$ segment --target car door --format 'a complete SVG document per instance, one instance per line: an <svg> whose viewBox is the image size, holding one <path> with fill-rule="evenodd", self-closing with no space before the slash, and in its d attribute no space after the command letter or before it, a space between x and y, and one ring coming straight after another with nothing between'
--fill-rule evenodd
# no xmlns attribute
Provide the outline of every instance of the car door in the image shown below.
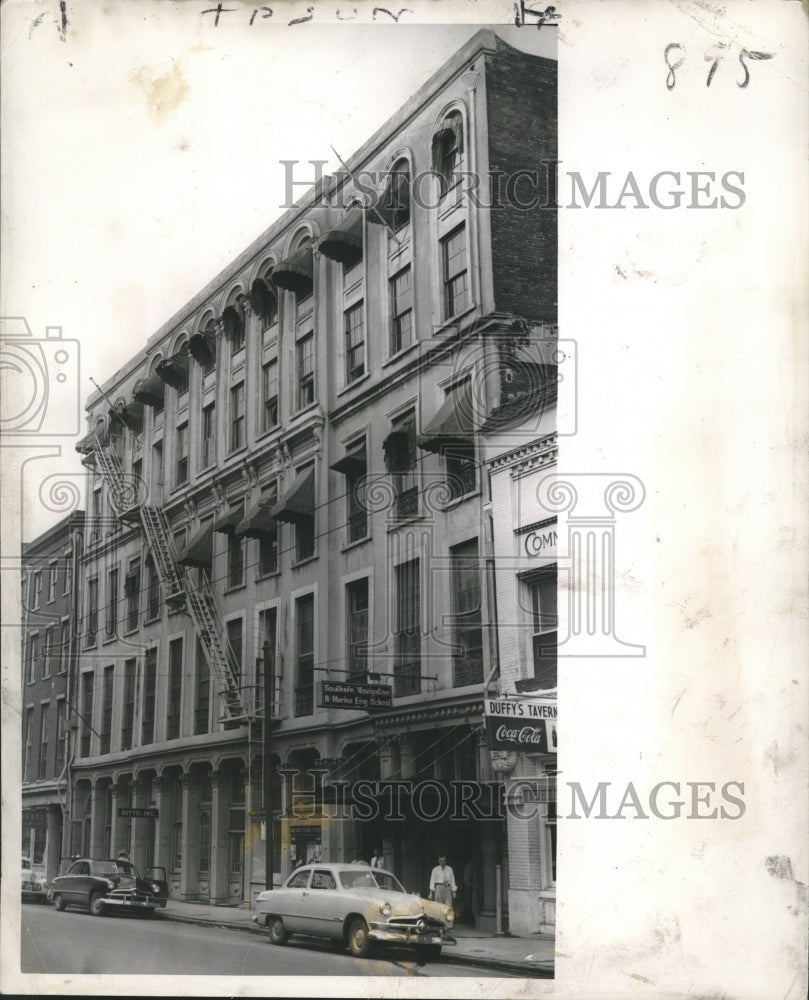
<svg viewBox="0 0 809 1000"><path fill-rule="evenodd" d="M307 933L339 938L342 934L342 925L343 919L341 894L338 890L335 878L329 870L314 868L309 888L303 893L301 918Z"/></svg>
<svg viewBox="0 0 809 1000"><path fill-rule="evenodd" d="M89 861L82 860L74 863L70 868L65 878L64 885L60 884L59 889L63 899L67 903L86 905L89 897L89 889L91 878Z"/></svg>
<svg viewBox="0 0 809 1000"><path fill-rule="evenodd" d="M306 928L303 921L302 910L305 896L308 892L308 886L312 870L307 868L294 873L288 880L284 887L273 892L273 907L275 912L282 917L286 930L290 933L305 932Z"/></svg>

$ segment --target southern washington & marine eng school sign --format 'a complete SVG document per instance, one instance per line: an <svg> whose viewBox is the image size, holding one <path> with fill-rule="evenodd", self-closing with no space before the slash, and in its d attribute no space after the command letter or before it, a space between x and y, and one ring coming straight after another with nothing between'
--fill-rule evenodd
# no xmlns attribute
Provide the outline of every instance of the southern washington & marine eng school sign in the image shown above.
<svg viewBox="0 0 809 1000"><path fill-rule="evenodd" d="M534 753L557 753L557 702L552 700L530 699L486 699L484 701L484 712L489 750L504 750Z"/></svg>
<svg viewBox="0 0 809 1000"><path fill-rule="evenodd" d="M392 707L392 689L391 685L371 684L357 684L323 681L320 685L320 707L333 707L349 709L384 709Z"/></svg>

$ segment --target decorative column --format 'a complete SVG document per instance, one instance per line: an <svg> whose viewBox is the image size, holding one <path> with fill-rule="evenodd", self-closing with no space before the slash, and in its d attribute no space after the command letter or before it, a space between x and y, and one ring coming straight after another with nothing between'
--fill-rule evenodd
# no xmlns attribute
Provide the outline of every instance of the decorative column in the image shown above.
<svg viewBox="0 0 809 1000"><path fill-rule="evenodd" d="M635 475L626 474L577 473L559 477L552 473L540 479L536 494L540 507L550 513L567 513L568 559L559 559L559 564L568 563L568 634L557 643L558 656L595 657L645 657L645 646L624 642L615 635L615 514L636 511L645 499L645 486Z"/></svg>
<svg viewBox="0 0 809 1000"><path fill-rule="evenodd" d="M110 834L110 853L114 857L118 854L119 850L123 849L123 845L121 844L122 832L125 827L118 815L119 800L119 796L122 789L119 782L113 781L110 788L110 807L111 811L110 820L111 833Z"/></svg>
<svg viewBox="0 0 809 1000"><path fill-rule="evenodd" d="M154 823L154 856L153 865L164 867L168 873L169 834L171 821L168 813L170 806L167 784L163 776L155 776L152 780L152 792L157 812L157 819L149 821Z"/></svg>
<svg viewBox="0 0 809 1000"><path fill-rule="evenodd" d="M193 808L193 782L190 772L183 772L179 778L182 795L181 813L182 821L182 862L180 884L180 897L187 900L193 896L196 886L196 872L191 863L191 852L189 848L189 833L194 823Z"/></svg>
<svg viewBox="0 0 809 1000"><path fill-rule="evenodd" d="M381 780L397 780L400 776L400 749L398 737L389 737L379 750L380 770Z"/></svg>
<svg viewBox="0 0 809 1000"><path fill-rule="evenodd" d="M221 771L213 770L210 775L212 795L211 816L210 901L226 902L229 895L230 870L229 855L229 804L226 775Z"/></svg>
<svg viewBox="0 0 809 1000"><path fill-rule="evenodd" d="M342 815L346 810L345 805L329 805L324 802L322 807L324 814L324 821L321 827L321 861L326 862L338 862L353 859L346 857L347 826L351 825L349 821L342 820L330 821L331 817L339 810ZM346 759L339 757L321 757L318 762L318 767L327 772L320 777L324 801L326 796L326 789L335 781L342 780L342 768ZM340 796L345 797L345 788L335 790Z"/></svg>
<svg viewBox="0 0 809 1000"><path fill-rule="evenodd" d="M132 836L131 859L140 872L147 866L146 854L147 842L147 835L146 824L152 821L142 818L132 818ZM143 808L147 806L146 795L147 788L146 783L141 780L135 780L131 786L131 803L133 808Z"/></svg>
<svg viewBox="0 0 809 1000"><path fill-rule="evenodd" d="M98 779L92 782L90 793L91 812L90 819L90 853L92 857L101 857L103 853L104 818L99 803L99 796L101 783Z"/></svg>

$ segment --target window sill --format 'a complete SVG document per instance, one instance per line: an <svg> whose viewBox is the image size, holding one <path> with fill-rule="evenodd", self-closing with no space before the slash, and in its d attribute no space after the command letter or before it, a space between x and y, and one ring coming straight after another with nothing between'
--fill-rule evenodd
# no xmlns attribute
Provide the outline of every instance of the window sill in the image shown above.
<svg viewBox="0 0 809 1000"><path fill-rule="evenodd" d="M262 574L260 573L256 576L254 582L258 583L280 577L282 572L278 569Z"/></svg>
<svg viewBox="0 0 809 1000"><path fill-rule="evenodd" d="M382 363L381 367L384 368L393 365L410 353L418 349L420 345L420 341L416 340L411 344L392 355L388 359Z"/></svg>
<svg viewBox="0 0 809 1000"><path fill-rule="evenodd" d="M161 618L160 614L157 615L150 618L144 618L143 624L145 625L152 624L156 622L159 622Z"/></svg>
<svg viewBox="0 0 809 1000"><path fill-rule="evenodd" d="M439 337L452 332L460 332L455 328L459 328L462 321L477 310L477 303L472 303L463 311L451 317L447 317L433 332L433 337Z"/></svg>
<svg viewBox="0 0 809 1000"><path fill-rule="evenodd" d="M313 555L305 558L292 563L292 568L295 569L302 567L317 560L319 555L316 553Z"/></svg>
<svg viewBox="0 0 809 1000"><path fill-rule="evenodd" d="M273 434L280 434L282 427L280 422L271 427L257 433L256 438L258 440L270 439Z"/></svg>
<svg viewBox="0 0 809 1000"><path fill-rule="evenodd" d="M342 545L341 550L343 553L371 541L371 536L370 532L361 538L351 541L347 541Z"/></svg>
<svg viewBox="0 0 809 1000"><path fill-rule="evenodd" d="M481 489L477 486L475 489L459 497L455 498L443 505L442 510L444 512L449 512L465 502L469 500L481 496Z"/></svg>
<svg viewBox="0 0 809 1000"><path fill-rule="evenodd" d="M425 516L422 512L418 512L403 518L390 519L387 524L387 529L388 533L396 530L404 526L425 520Z"/></svg>
<svg viewBox="0 0 809 1000"><path fill-rule="evenodd" d="M338 390L336 394L338 398L348 393L369 379L371 374L371 371L366 371L364 374L353 380L345 384L342 388Z"/></svg>
<svg viewBox="0 0 809 1000"><path fill-rule="evenodd" d="M314 401L295 411L290 417L290 421L296 421L309 413L318 409L318 401L314 399Z"/></svg>
<svg viewBox="0 0 809 1000"><path fill-rule="evenodd" d="M228 595L237 592L246 588L246 581L238 584L226 586L223 590L223 595Z"/></svg>
<svg viewBox="0 0 809 1000"><path fill-rule="evenodd" d="M133 627L135 628L130 628L122 633L122 637L126 637L130 636L134 634L138 631L138 626Z"/></svg>

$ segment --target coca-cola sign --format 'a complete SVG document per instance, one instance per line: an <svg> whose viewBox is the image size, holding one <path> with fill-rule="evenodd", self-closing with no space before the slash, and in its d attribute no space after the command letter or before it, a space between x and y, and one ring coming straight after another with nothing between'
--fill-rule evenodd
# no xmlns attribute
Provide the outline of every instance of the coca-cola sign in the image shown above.
<svg viewBox="0 0 809 1000"><path fill-rule="evenodd" d="M484 699L484 711L489 749L517 751L535 753L557 753L557 702L537 699Z"/></svg>

